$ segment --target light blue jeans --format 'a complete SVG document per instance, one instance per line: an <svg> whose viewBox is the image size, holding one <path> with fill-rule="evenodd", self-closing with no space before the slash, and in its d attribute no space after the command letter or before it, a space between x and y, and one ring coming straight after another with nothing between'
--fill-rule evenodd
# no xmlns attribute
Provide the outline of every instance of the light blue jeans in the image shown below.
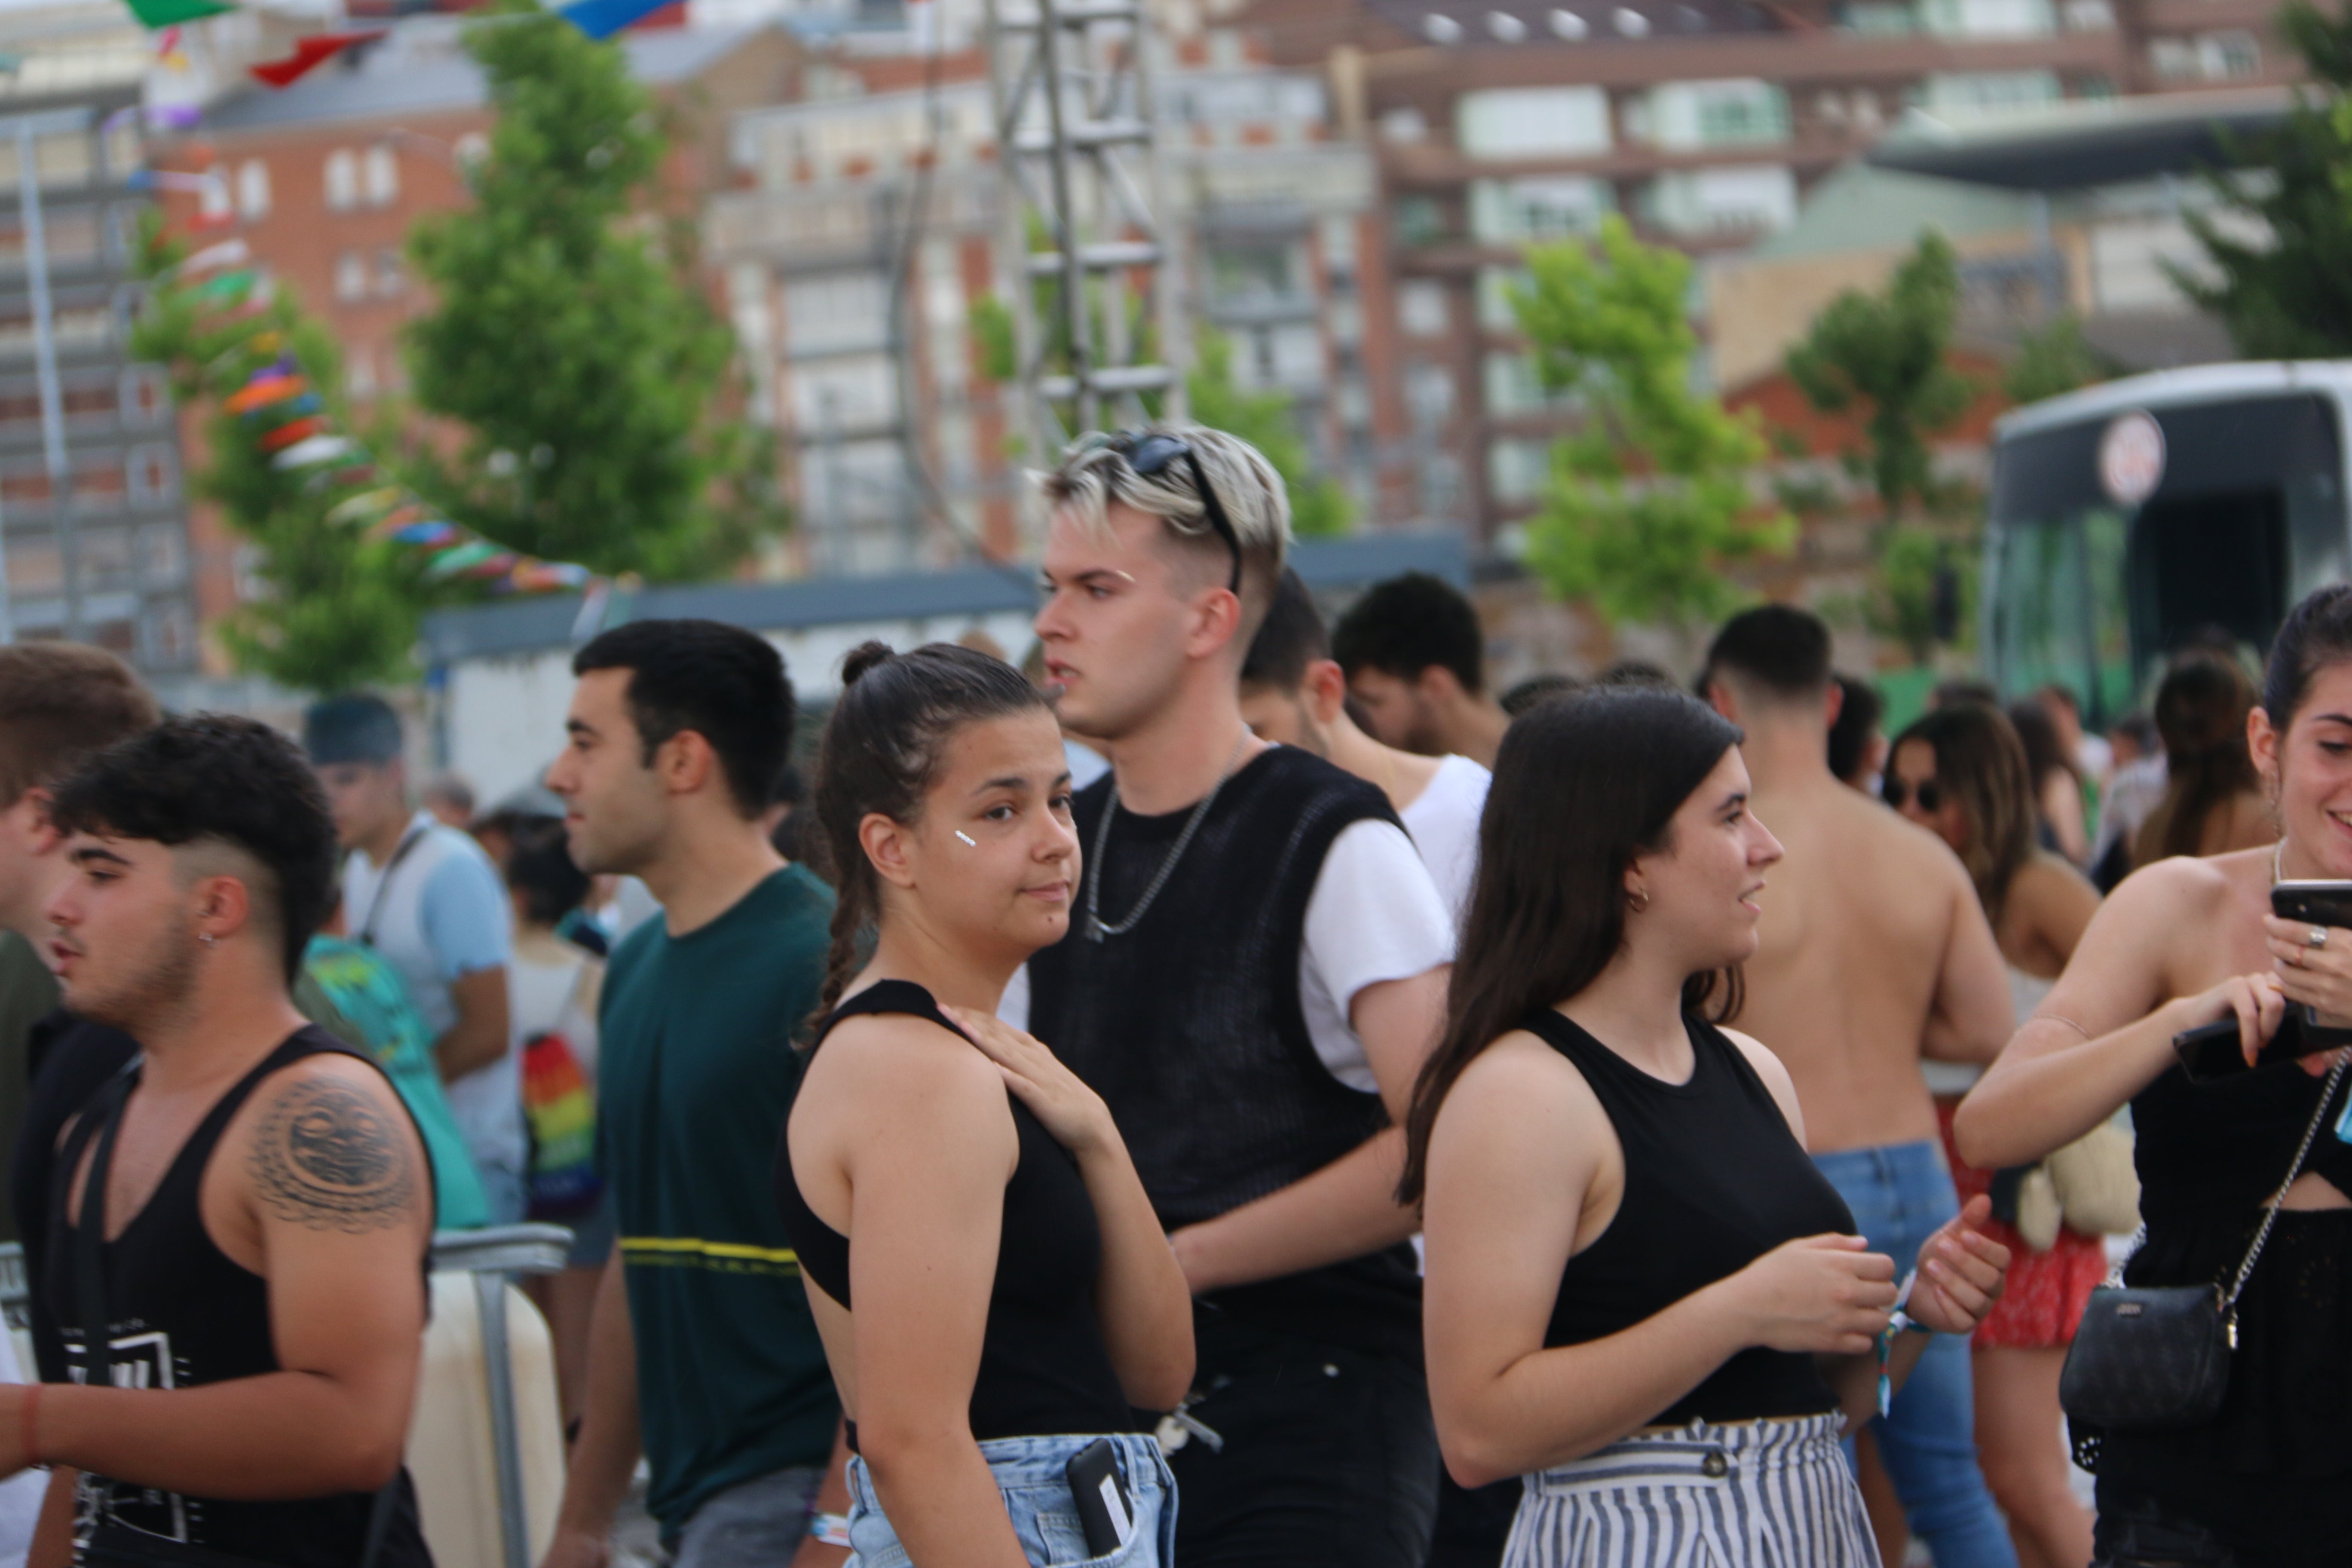
<svg viewBox="0 0 2352 1568"><path fill-rule="evenodd" d="M2013 1544L1982 1477L1974 1433L1970 1352L1966 1337L1937 1335L1932 1339L1884 1417L1874 1418L1870 1430L1915 1533L1927 1542L1938 1568L2018 1568ZM1898 1279L1915 1266L1921 1245L1959 1208L1938 1142L1921 1142L1815 1155L1815 1163L1844 1199L1873 1250L1893 1257Z"/></svg>
<svg viewBox="0 0 2352 1568"><path fill-rule="evenodd" d="M1148 1435L1111 1434L1118 1468L1130 1493L1135 1528L1125 1547L1102 1557L1090 1556L1064 1471L1070 1459L1097 1439L1090 1436L1047 1436L987 1440L978 1446L999 1488L1016 1537L1033 1568L1167 1568L1171 1561L1177 1511L1174 1481L1155 1439ZM853 1456L848 1464L850 1568L908 1568L910 1558L882 1511L863 1458Z"/></svg>

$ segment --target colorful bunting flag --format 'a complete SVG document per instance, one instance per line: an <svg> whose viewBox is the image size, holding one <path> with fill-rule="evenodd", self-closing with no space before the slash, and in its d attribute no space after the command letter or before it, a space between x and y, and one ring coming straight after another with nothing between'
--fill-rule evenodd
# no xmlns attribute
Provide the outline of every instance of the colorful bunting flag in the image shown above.
<svg viewBox="0 0 2352 1568"><path fill-rule="evenodd" d="M283 470L323 463L342 456L353 449L353 443L342 436L322 434L310 437L280 452L272 460L273 468Z"/></svg>
<svg viewBox="0 0 2352 1568"><path fill-rule="evenodd" d="M234 11L236 6L223 0L127 0L130 8L142 25L151 30L159 30Z"/></svg>
<svg viewBox="0 0 2352 1568"><path fill-rule="evenodd" d="M344 525L353 523L397 504L404 493L399 486L387 486L350 497L329 510L325 519L331 523Z"/></svg>
<svg viewBox="0 0 2352 1568"><path fill-rule="evenodd" d="M669 0L574 0L558 8L558 14L569 20L591 39L604 40L662 7Z"/></svg>
<svg viewBox="0 0 2352 1568"><path fill-rule="evenodd" d="M325 61L354 47L385 37L389 29L373 29L320 34L297 39L292 54L284 58L249 67L250 75L274 89L284 89Z"/></svg>
<svg viewBox="0 0 2352 1568"><path fill-rule="evenodd" d="M474 540L454 545L435 554L427 567L428 575L444 579L454 577L472 567L491 559L499 553L497 547L484 541Z"/></svg>
<svg viewBox="0 0 2352 1568"><path fill-rule="evenodd" d="M278 453L325 431L327 421L321 416L313 416L296 419L269 431L259 437L256 445L265 453Z"/></svg>
<svg viewBox="0 0 2352 1568"><path fill-rule="evenodd" d="M246 239L239 237L220 242L193 253L167 271L166 276L190 277L222 267L241 265L250 259L250 247Z"/></svg>
<svg viewBox="0 0 2352 1568"><path fill-rule="evenodd" d="M308 384L303 377L265 373L238 392L226 399L223 405L226 412L240 416L284 400L298 396L307 389Z"/></svg>

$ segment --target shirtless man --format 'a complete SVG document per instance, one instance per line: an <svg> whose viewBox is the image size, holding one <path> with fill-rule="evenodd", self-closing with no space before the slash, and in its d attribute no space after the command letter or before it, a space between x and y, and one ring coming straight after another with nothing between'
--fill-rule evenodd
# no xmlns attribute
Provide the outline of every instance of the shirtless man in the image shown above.
<svg viewBox="0 0 2352 1568"><path fill-rule="evenodd" d="M1847 1202L1874 1250L1907 1258L1959 1208L1940 1150L1935 1110L1919 1070L1922 1057L1987 1064L2006 1043L2013 1017L2004 966L1965 868L1942 841L1839 782L1827 764L1827 738L1842 695L1830 672L1830 636L1816 616L1788 606L1764 606L1732 618L1708 650L1706 689L1712 703L1747 732L1742 752L1754 781L1753 809L1788 847L1761 924L1740 1024L1780 1054L1797 1087L1811 1153ZM1969 1347L1963 1340L1937 1340L1873 1432L1914 1531L1927 1542L1939 1568L2014 1568L2017 1559L1976 1461Z"/></svg>
<svg viewBox="0 0 2352 1568"><path fill-rule="evenodd" d="M372 1554L375 1568L430 1568L402 1457L419 1362L434 1191L421 1141L394 1089L373 1062L305 1021L288 992L332 889L336 837L323 793L299 751L268 725L205 714L169 721L110 750L59 787L50 812L76 873L49 898L50 956L68 1009L134 1036L144 1053L94 1095L66 1131L50 1173L48 1245L29 1262L31 1289L50 1309L37 1323L42 1384L0 1390L0 1467L55 1466L30 1563L58 1568L78 1549L113 1562L237 1562L292 1568L347 1568ZM94 1189L110 1246L95 1293L79 1286L76 1259ZM84 1314L94 1295L105 1371L98 1376Z"/></svg>

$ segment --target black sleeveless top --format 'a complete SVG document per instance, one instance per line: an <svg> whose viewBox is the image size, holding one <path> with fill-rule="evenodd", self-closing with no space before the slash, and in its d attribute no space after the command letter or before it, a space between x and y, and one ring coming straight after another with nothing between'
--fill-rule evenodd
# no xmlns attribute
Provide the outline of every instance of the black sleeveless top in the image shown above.
<svg viewBox="0 0 2352 1568"><path fill-rule="evenodd" d="M236 1112L267 1077L310 1056L331 1053L370 1059L312 1025L296 1032L220 1098L184 1144L149 1201L113 1241L102 1244L113 1379L118 1386L183 1389L282 1371L274 1348L267 1280L228 1259L207 1234L200 1210L201 1185L214 1151ZM248 1561L293 1568L353 1568L362 1558L375 1493L352 1493L294 1500L259 1501L211 1499L168 1492L85 1472L79 1478L77 1539L95 1526L110 1526ZM86 1359L74 1258L78 1229L68 1219L68 1198L100 1118L86 1113L73 1125L51 1169L42 1290L71 1379L80 1382ZM404 1468L398 1478L376 1568L430 1568L432 1559L420 1532L413 1490Z"/></svg>
<svg viewBox="0 0 2352 1568"><path fill-rule="evenodd" d="M998 1259L970 1409L970 1426L975 1439L1124 1432L1138 1428L1104 1343L1094 1296L1102 1254L1097 1215L1075 1159L1007 1089L1019 1144L1017 1165L1004 1186ZM788 1119L774 1164L774 1199L806 1279L845 1309L850 1308L850 1239L829 1227L807 1206L791 1167ZM882 980L842 1002L826 1019L809 1055L843 1019L864 1015L901 1014L925 1018L962 1037L926 989L908 981ZM849 1446L856 1447L855 1423L849 1426Z"/></svg>
<svg viewBox="0 0 2352 1568"><path fill-rule="evenodd" d="M1380 1095L1341 1084L1318 1058L1300 1001L1300 960L1307 909L1333 841L1357 821L1397 819L1379 788L1295 747L1272 746L1229 777L1164 885L1130 931L1096 942L1087 935L1084 890L1065 939L1031 957L1029 1028L1108 1104L1162 1226L1171 1230L1213 1218L1298 1181L1352 1151L1389 1124ZM1202 1303L1215 1313L1286 1335L1418 1361L1421 1352L1419 1282L1410 1247L1402 1245L1323 1268L1211 1293ZM1099 913L1113 925L1129 919L1181 834L1193 808L1143 816L1119 806L1105 858L1085 872L1099 879ZM1112 792L1108 776L1075 796L1076 827L1089 855Z"/></svg>
<svg viewBox="0 0 2352 1568"><path fill-rule="evenodd" d="M2104 1434L2098 1468L2102 1491L2164 1498L2170 1510L2193 1518L2240 1517L2241 1477L2309 1483L2310 1496L2339 1495L2352 1471L2352 1438L2343 1416L2352 1401L2352 1210L2284 1211L2239 1300L2239 1334L2223 1403L2212 1422L2183 1430ZM2153 1287L2210 1284L2232 1278L2315 1110L2326 1081L2282 1066L2196 1086L2175 1066L2153 1079L2131 1102L2146 1237L2125 1268L2128 1284ZM2267 1510L2263 1540L2233 1535L2230 1543L2248 1561L2343 1561L2346 1542L2326 1511ZM2311 1146L2306 1169L2352 1194L2352 1147L2333 1134L2346 1099L2338 1093Z"/></svg>
<svg viewBox="0 0 2352 1568"><path fill-rule="evenodd" d="M1623 1154L1624 1185L1620 1208L1600 1238L1568 1262L1545 1339L1546 1347L1588 1342L1623 1331L1738 1270L1784 1242L1808 1236L1856 1231L1849 1208L1795 1138L1778 1103L1738 1047L1713 1026L1685 1015L1696 1063L1689 1080L1672 1085L1642 1071L1559 1014L1545 1008L1521 1022L1576 1066L1611 1120ZM1810 1355L1752 1346L1733 1355L1692 1391L1650 1419L1661 1425L1812 1415L1836 1409L1837 1398Z"/></svg>

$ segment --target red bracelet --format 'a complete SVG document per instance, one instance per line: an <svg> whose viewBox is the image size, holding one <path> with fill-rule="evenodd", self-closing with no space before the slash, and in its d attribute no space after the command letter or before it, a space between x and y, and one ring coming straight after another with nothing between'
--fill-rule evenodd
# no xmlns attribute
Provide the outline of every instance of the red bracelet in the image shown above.
<svg viewBox="0 0 2352 1568"><path fill-rule="evenodd" d="M20 1426L26 1468L33 1468L40 1464L37 1436L37 1417L38 1401L42 1384L38 1383L23 1384L24 1394L21 1405Z"/></svg>

